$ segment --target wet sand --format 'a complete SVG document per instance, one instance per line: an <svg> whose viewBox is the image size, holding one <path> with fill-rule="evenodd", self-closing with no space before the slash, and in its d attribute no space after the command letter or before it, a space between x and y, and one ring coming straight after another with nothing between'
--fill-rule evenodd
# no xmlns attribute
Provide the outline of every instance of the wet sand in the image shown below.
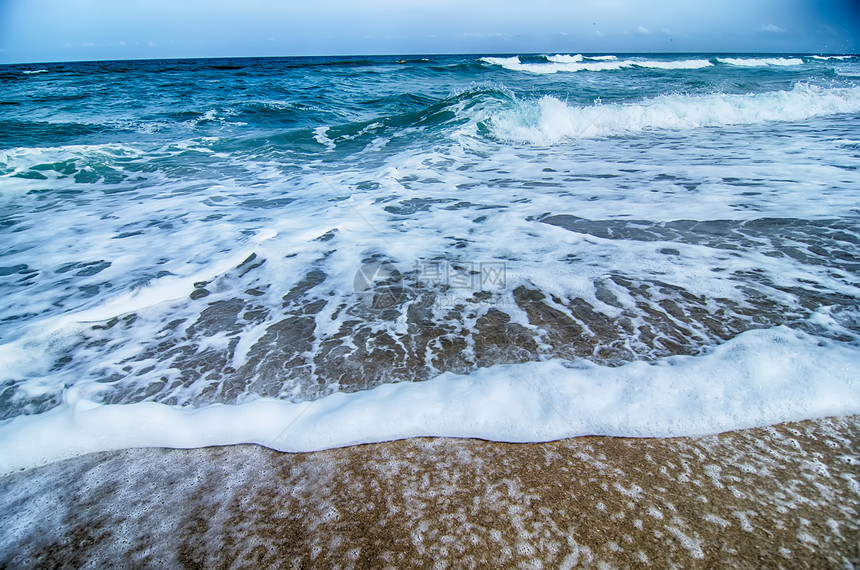
<svg viewBox="0 0 860 570"><path fill-rule="evenodd" d="M189 450L141 449L93 454L0 478L0 568L39 567L262 567L577 567L813 567L852 568L860 562L860 415L802 422L696 438L648 439L590 437L540 444L509 444L470 440L424 438L302 454L283 454L253 445Z"/></svg>

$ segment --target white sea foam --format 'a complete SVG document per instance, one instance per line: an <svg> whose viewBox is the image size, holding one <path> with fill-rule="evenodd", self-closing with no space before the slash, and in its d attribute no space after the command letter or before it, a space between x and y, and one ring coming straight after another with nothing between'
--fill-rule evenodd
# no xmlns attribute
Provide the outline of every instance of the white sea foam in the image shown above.
<svg viewBox="0 0 860 570"><path fill-rule="evenodd" d="M849 55L837 55L827 56L813 55L812 58L819 60L840 60L844 61L845 60L851 59L855 56Z"/></svg>
<svg viewBox="0 0 860 570"><path fill-rule="evenodd" d="M508 57L510 58L492 57L482 57L480 61L494 65L498 65L503 66L520 64L520 60L518 56Z"/></svg>
<svg viewBox="0 0 860 570"><path fill-rule="evenodd" d="M117 316L137 311L166 302L184 298L194 289L193 283L207 281L237 266L253 252L253 248L247 247L227 255L217 263L213 263L197 273L186 277L169 276L154 280L143 287L125 292L108 300L103 304L77 312L69 312L55 319L49 319L39 322L39 326L43 331L53 332L65 326L72 324L104 321Z"/></svg>
<svg viewBox="0 0 860 570"><path fill-rule="evenodd" d="M46 69L39 69L35 70L25 70L21 73L26 74L35 74L46 73L49 71Z"/></svg>
<svg viewBox="0 0 860 570"><path fill-rule="evenodd" d="M633 64L638 67L664 69L699 69L709 67L713 65L708 59L696 59L694 60L668 61L634 61Z"/></svg>
<svg viewBox="0 0 860 570"><path fill-rule="evenodd" d="M716 58L721 63L735 66L748 67L786 66L803 65L803 60L799 58Z"/></svg>
<svg viewBox="0 0 860 570"><path fill-rule="evenodd" d="M547 59L552 62L561 63L575 63L583 61L583 56L580 54L572 55L558 54L551 56L547 56Z"/></svg>
<svg viewBox="0 0 860 570"><path fill-rule="evenodd" d="M481 58L484 62L500 66L506 69L514 71L521 71L536 74L552 74L562 72L599 71L611 71L626 68L634 68L673 69L677 70L686 69L700 69L714 65L708 60L704 59L669 61L635 59L619 60L613 56L590 58L590 61L584 61L582 56L577 54L573 56L565 55L548 56L549 63L522 63L518 57L506 58Z"/></svg>
<svg viewBox="0 0 860 570"><path fill-rule="evenodd" d="M447 373L427 382L388 384L359 393L340 393L315 401L296 404L264 399L241 405L214 405L196 409L155 404L101 405L77 397L73 388L67 392L64 406L40 415L15 417L0 424L0 474L90 452L148 446L184 448L255 442L282 451L311 451L341 446L421 436L474 437L509 442L535 442L591 434L643 437L667 437L704 434L830 415L860 413L860 353L855 349L823 343L820 339L781 327L743 333L703 357L671 357L654 364L635 362L614 369L578 361L570 368L559 360L489 367L465 376Z"/></svg>
<svg viewBox="0 0 860 570"><path fill-rule="evenodd" d="M332 139L327 136L327 134L329 127L325 126L321 126L314 129L314 139L320 144L326 147L327 151L332 151L336 148L336 144Z"/></svg>
<svg viewBox="0 0 860 570"><path fill-rule="evenodd" d="M518 57L512 58L484 58L485 62L500 66L511 71L520 71L537 74L551 74L562 72L595 71L614 70L631 66L628 62L609 61L603 62L591 62L587 63L579 62L570 62L560 63L556 62L548 63L521 63Z"/></svg>
<svg viewBox="0 0 860 570"><path fill-rule="evenodd" d="M588 56L588 59L598 61L605 61L616 60L618 56L610 55L605 55L601 56Z"/></svg>
<svg viewBox="0 0 860 570"><path fill-rule="evenodd" d="M614 104L583 107L569 105L551 96L545 96L536 101L521 103L518 107L497 113L490 120L495 134L502 139L541 144L553 144L567 138L590 138L623 135L653 129L689 129L710 126L762 123L772 121L797 121L825 115L860 112L860 88L840 88L826 89L800 84L790 91L775 91L748 95L722 94L688 96L676 94L662 96L633 104Z"/></svg>

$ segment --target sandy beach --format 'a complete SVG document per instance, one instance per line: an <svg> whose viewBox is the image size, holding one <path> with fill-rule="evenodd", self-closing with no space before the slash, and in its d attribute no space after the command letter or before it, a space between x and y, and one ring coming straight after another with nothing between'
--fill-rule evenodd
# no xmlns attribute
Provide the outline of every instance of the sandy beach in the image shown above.
<svg viewBox="0 0 860 570"><path fill-rule="evenodd" d="M286 454L251 445L187 450L141 449L93 454L8 476L0 480L0 567L335 567L346 568L411 567L467 568L484 567L718 567L851 568L860 563L859 416L848 416L759 428L697 438L651 439L588 437L541 444L512 444L450 439L418 439L351 447L306 454Z"/></svg>

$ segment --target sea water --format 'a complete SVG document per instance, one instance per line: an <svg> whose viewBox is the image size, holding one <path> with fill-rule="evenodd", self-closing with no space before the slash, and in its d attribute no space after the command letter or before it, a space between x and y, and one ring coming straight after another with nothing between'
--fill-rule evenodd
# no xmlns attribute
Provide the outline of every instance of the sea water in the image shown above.
<svg viewBox="0 0 860 570"><path fill-rule="evenodd" d="M848 55L567 54L181 60L7 65L0 72L0 473L91 451L138 446L188 447L251 442L293 452L425 434L527 442L590 434L645 436L694 435L860 410L860 58Z"/></svg>

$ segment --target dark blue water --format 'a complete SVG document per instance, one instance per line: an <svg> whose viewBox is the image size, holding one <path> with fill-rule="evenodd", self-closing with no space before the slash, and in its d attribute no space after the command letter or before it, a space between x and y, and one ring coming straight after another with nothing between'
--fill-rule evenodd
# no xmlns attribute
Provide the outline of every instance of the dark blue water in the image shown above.
<svg viewBox="0 0 860 570"><path fill-rule="evenodd" d="M723 64L713 55L617 56L620 61L665 62L703 60L716 64L702 69L674 70L627 67L618 70L545 73L514 72L471 56L308 58L273 58L72 63L2 66L0 75L4 87L0 109L3 148L132 142L164 143L196 137L245 138L249 147L270 142L299 152L310 131L319 126L338 126L346 132L381 119L394 128L448 122L444 112L456 102L456 95L482 84L484 92L471 94L474 99L487 98L503 106L511 94L524 100L549 95L575 105L591 105L597 98L606 103L634 102L668 93L702 94L721 93L745 94L792 89L796 83L809 82L826 87L853 86L858 72L856 60L818 60L805 57L802 65L766 65L751 67ZM552 68L544 56L522 56L522 63ZM791 61L791 55L768 58ZM748 59L762 56L736 56Z"/></svg>

